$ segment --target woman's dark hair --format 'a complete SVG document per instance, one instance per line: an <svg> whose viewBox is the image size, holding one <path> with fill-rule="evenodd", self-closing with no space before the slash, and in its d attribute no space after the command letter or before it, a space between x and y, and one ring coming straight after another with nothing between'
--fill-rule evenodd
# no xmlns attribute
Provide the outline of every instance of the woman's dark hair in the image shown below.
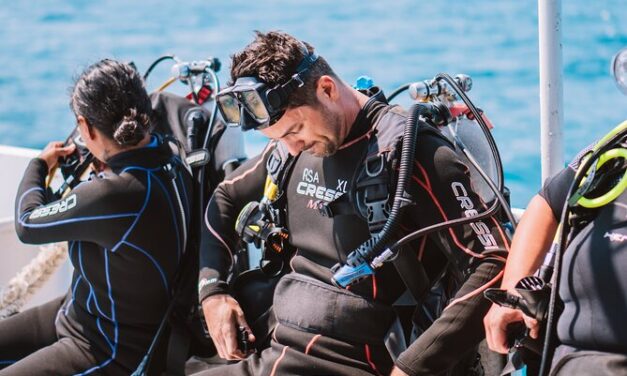
<svg viewBox="0 0 627 376"><path fill-rule="evenodd" d="M107 137L115 141L121 146L132 146L138 144L151 129L152 106L141 76L131 65L108 59L105 59L88 67L77 80L72 91L70 106L76 116L81 115L86 119L89 125L96 128Z"/></svg>
<svg viewBox="0 0 627 376"><path fill-rule="evenodd" d="M231 79L234 83L238 78L246 76L253 76L263 81L271 87L287 82L296 72L298 65L304 57L302 47L304 43L310 53L314 51L313 47L307 43L303 42L284 32L278 31L271 31L267 33L255 31L255 40L238 53L232 55ZM318 79L323 75L329 75L338 78L325 59L321 55L311 67L303 87L296 89L288 98L288 107L296 107L304 105L317 105L317 99L315 90Z"/></svg>

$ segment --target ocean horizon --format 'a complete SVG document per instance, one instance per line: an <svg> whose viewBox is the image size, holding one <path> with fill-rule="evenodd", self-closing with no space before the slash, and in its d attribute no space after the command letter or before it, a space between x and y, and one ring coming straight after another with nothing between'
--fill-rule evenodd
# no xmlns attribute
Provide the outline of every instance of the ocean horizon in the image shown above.
<svg viewBox="0 0 627 376"><path fill-rule="evenodd" d="M41 149L48 141L64 139L74 126L74 119L68 105L72 81L86 66L105 57L134 62L142 73L159 56L170 52L187 61L214 56L222 60L221 81L228 82L229 56L252 40L254 30L283 30L314 45L318 53L326 58L341 78L351 85L360 75L368 75L387 93L405 83L428 79L441 72L469 74L475 83L469 95L476 105L484 110L495 126L493 133L502 156L506 185L511 189L513 206L523 207L540 187L540 142L537 1L477 1L417 2L406 0L387 2L317 0L296 2L280 1L252 2L238 0L226 2L190 1L183 3L164 1L120 1L90 2L71 0L40 2L5 2L0 9L0 116L0 144ZM564 145L566 163L581 149L627 118L627 98L618 91L609 72L610 59L619 49L627 46L627 5L621 0L581 1L562 1L564 97ZM148 78L147 87L153 91L168 77L170 64L163 64ZM249 156L259 152L266 141L259 133L247 132L245 136ZM406 107L411 103L405 94L398 102ZM184 94L186 89L179 84L173 91Z"/></svg>

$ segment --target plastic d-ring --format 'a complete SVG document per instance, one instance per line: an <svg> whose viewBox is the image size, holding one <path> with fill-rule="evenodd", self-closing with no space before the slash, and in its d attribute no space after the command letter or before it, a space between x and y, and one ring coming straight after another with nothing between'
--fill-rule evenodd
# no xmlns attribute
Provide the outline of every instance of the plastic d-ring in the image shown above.
<svg viewBox="0 0 627 376"><path fill-rule="evenodd" d="M627 169L625 173L618 183L610 190L606 193L598 197L589 199L590 198L582 197L578 200L578 204L586 208L597 208L606 205L618 197L627 187ZM623 158L627 160L627 149L621 148L617 148L615 149L611 149L601 155L597 163L597 169L609 161L616 158Z"/></svg>

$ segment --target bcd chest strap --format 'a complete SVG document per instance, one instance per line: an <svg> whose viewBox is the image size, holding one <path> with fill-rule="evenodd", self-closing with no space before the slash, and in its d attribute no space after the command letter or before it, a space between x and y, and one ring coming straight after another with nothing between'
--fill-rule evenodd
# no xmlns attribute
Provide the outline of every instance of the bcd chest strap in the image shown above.
<svg viewBox="0 0 627 376"><path fill-rule="evenodd" d="M382 229L389 216L390 180L390 167L387 158L387 152L378 155L367 156L358 171L353 187L352 194L348 193L341 196L332 201L320 206L318 210L321 215L329 218L341 215L346 215L357 214L367 221L369 230L371 234L376 234Z"/></svg>
<svg viewBox="0 0 627 376"><path fill-rule="evenodd" d="M393 193L395 188L396 180L396 174L402 151L400 150L402 130L395 129L391 131L383 129L381 131L377 131L369 139L366 155L353 178L352 190L319 208L320 214L327 217L355 214L367 221L370 233L374 235L381 231L389 217ZM429 133L440 138L445 138L438 130L432 127L422 127L418 129L419 134Z"/></svg>

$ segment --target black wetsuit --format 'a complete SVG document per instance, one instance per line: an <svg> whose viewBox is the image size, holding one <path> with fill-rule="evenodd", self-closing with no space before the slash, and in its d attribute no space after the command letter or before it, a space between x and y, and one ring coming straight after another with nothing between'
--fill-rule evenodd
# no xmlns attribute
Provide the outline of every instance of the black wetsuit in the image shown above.
<svg viewBox="0 0 627 376"><path fill-rule="evenodd" d="M29 163L19 188L16 206L16 230L21 240L27 243L39 244L69 240L69 256L74 267L73 281L67 296L0 321L0 366L9 366L1 371L1 375L105 374L114 375L130 374L138 365L144 355L171 298L174 275L185 250L190 209L191 176L167 143L163 143L159 137L153 136L150 144L145 147L119 153L106 161L111 170L80 184L63 199L51 203L46 197L44 186L48 170L45 161L36 158Z"/></svg>
<svg viewBox="0 0 627 376"><path fill-rule="evenodd" d="M617 199L597 210L593 221L578 229L568 246L563 257L562 269L559 288L559 294L565 307L559 319L557 329L559 341L562 345L556 350L553 373L562 375L579 374L611 375L618 374L627 374L627 272L627 192L623 192ZM558 221L582 155L591 148L586 148L570 165L546 182L540 194L548 203Z"/></svg>
<svg viewBox="0 0 627 376"><path fill-rule="evenodd" d="M293 166L285 191L287 195L287 225L290 243L298 250L290 262L293 271L280 281L274 298L274 311L277 322L270 348L237 364L209 371L202 375L349 375L388 374L394 364L383 343L383 338L395 316L391 306L406 288L394 267L390 263L377 270L375 276L352 286L349 290L339 290L331 285L331 267L370 237L366 221L354 214L324 218L317 209L319 200L328 201L353 189L355 172L361 168L371 137L385 138L391 132L397 134L405 125L406 115L396 108L370 100L359 113L343 146L332 156L321 158L302 152ZM485 248L471 227L465 226L421 239L405 250L422 260L430 279L435 281L448 266L444 251L450 252L456 270L463 271L466 281L456 294L457 300L447 308L439 319L396 360L396 365L411 375L434 374L448 370L473 349L484 336L481 321L489 306L477 289L491 281L495 283L502 264L493 260L481 260ZM432 131L419 133L416 154L416 166L408 189L416 203L404 213L402 227L405 232L464 215L467 210L485 210L484 206L470 187L468 170L458 157L448 140ZM207 235L201 248L200 298L228 291L226 281L236 243L234 221L243 204L261 198L266 174L266 161L273 147L272 142L261 155L249 161L217 187L206 213ZM503 251L504 236L493 218L473 224L474 228L484 230L483 240L492 251ZM476 254L478 258L471 258L466 252Z"/></svg>

